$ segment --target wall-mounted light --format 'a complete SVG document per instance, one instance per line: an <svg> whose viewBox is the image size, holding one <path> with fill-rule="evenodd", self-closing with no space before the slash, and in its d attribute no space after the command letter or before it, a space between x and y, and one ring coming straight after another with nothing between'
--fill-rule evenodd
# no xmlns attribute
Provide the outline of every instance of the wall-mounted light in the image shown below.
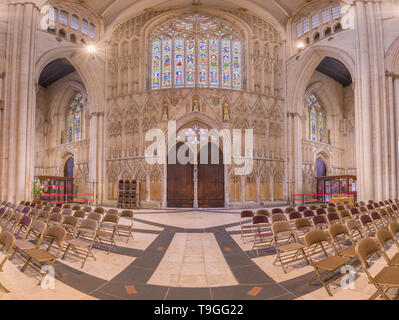
<svg viewBox="0 0 399 320"><path fill-rule="evenodd" d="M86 49L90 54L94 54L96 50L95 46L91 45L88 45L86 48Z"/></svg>
<svg viewBox="0 0 399 320"><path fill-rule="evenodd" d="M300 50L302 50L305 46L304 42L303 41L299 41L297 44L297 48Z"/></svg>

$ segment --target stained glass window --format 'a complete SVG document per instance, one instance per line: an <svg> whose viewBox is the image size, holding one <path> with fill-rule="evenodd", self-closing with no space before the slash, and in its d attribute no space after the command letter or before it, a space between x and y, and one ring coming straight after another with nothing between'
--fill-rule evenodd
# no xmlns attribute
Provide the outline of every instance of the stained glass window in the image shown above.
<svg viewBox="0 0 399 320"><path fill-rule="evenodd" d="M200 37L202 38L199 38L198 49L199 47L198 67L199 71L198 76L198 82L200 86L204 86L208 84L208 39L204 37Z"/></svg>
<svg viewBox="0 0 399 320"><path fill-rule="evenodd" d="M72 15L71 24L71 28L75 30L78 30L79 28L79 17L75 15Z"/></svg>
<svg viewBox="0 0 399 320"><path fill-rule="evenodd" d="M184 86L184 39L181 37L177 37L175 40L175 84L177 87Z"/></svg>
<svg viewBox="0 0 399 320"><path fill-rule="evenodd" d="M88 34L88 21L84 19L82 21L81 28L81 32L86 35Z"/></svg>
<svg viewBox="0 0 399 320"><path fill-rule="evenodd" d="M166 88L171 86L171 47L172 43L171 39L165 39L162 41L163 47L163 55L162 53L163 59L162 58L163 63L163 77L162 86Z"/></svg>
<svg viewBox="0 0 399 320"><path fill-rule="evenodd" d="M69 107L67 115L67 137L69 142L77 141L82 139L82 125L84 102L84 98L81 93L76 93Z"/></svg>
<svg viewBox="0 0 399 320"><path fill-rule="evenodd" d="M195 84L195 41L194 37L190 35L190 36L187 37L186 42L186 85L191 86Z"/></svg>
<svg viewBox="0 0 399 320"><path fill-rule="evenodd" d="M161 49L161 43L160 39L155 39L152 44L152 87L155 88L159 88L160 86L160 72L161 68L160 63L161 57L160 59Z"/></svg>
<svg viewBox="0 0 399 320"><path fill-rule="evenodd" d="M210 42L210 86L213 87L217 87L219 82L218 79L218 64L219 48L219 44L218 39L211 39Z"/></svg>
<svg viewBox="0 0 399 320"><path fill-rule="evenodd" d="M210 87L217 87L241 89L242 85L242 74L243 67L242 63L241 34L226 22L217 19L211 16L195 13L180 17L169 21L153 33L153 39L151 45L151 63L152 67L151 74L151 88L155 89L175 87L191 87L195 86Z"/></svg>
<svg viewBox="0 0 399 320"><path fill-rule="evenodd" d="M240 42L238 41L234 41L233 44L233 87L236 88L240 88L241 86L241 51Z"/></svg>
<svg viewBox="0 0 399 320"><path fill-rule="evenodd" d="M222 39L222 64L223 62L222 69L222 86L226 88L230 87L231 83L231 53L230 49L231 45L230 43L230 39L224 38L226 39Z"/></svg>
<svg viewBox="0 0 399 320"><path fill-rule="evenodd" d="M324 110L319 102L317 98L314 94L311 94L307 100L307 105L309 112L309 116L310 140L320 142L325 142L325 115Z"/></svg>

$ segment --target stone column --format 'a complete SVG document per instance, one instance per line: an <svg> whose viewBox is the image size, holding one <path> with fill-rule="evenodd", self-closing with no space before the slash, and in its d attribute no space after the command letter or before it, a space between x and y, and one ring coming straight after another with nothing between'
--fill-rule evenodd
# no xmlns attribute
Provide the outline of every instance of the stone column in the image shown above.
<svg viewBox="0 0 399 320"><path fill-rule="evenodd" d="M198 200L198 164L194 164L194 179L193 177L194 185L194 195L193 208L197 208L199 207Z"/></svg>
<svg viewBox="0 0 399 320"><path fill-rule="evenodd" d="M389 173L387 168L388 162L383 160L388 158L386 146L387 140L386 133L380 129L388 124L383 121L388 121L383 114L386 110L384 68L384 49L381 17L380 0L375 1L357 0L355 4L356 17L355 30L356 58L356 91L355 95L356 129L356 144L358 187L358 200L365 200L373 199L382 200L388 196L389 185L384 184L384 181L390 181Z"/></svg>
<svg viewBox="0 0 399 320"><path fill-rule="evenodd" d="M7 38L6 92L5 103L5 116L3 122L3 157L2 161L3 175L3 182L2 187L7 191L2 194L9 201L16 202L31 198L31 193L33 173L33 155L35 120L36 96L34 81L36 36L38 13L38 8L33 1L27 2L20 0L9 0L9 16Z"/></svg>
<svg viewBox="0 0 399 320"><path fill-rule="evenodd" d="M397 77L396 77L393 85L394 91L393 99L394 99L395 120L396 127L398 125L399 121L399 76ZM396 130L396 134L395 145L396 149L394 149L394 152L396 156L396 168L395 172L396 184L396 193L392 196L394 197L398 197L397 192L399 189L399 182L397 170L399 167L399 155L398 157L399 147L398 143L399 139L399 131L397 128Z"/></svg>
<svg viewBox="0 0 399 320"><path fill-rule="evenodd" d="M91 188L90 192L94 192L93 198L96 203L99 203L97 198L98 194L96 189L98 185L97 163L98 165L97 158L97 146L98 136L101 134L98 129L98 112L92 112L89 116L89 137L90 141L89 146L89 184Z"/></svg>

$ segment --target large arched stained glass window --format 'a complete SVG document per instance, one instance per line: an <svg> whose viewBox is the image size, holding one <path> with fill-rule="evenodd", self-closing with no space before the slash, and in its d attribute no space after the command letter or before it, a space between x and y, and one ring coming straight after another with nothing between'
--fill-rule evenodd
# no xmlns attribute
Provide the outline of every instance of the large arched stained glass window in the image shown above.
<svg viewBox="0 0 399 320"><path fill-rule="evenodd" d="M151 62L152 70L151 88L155 89L175 87L217 87L237 89L242 89L242 57L241 34L226 22L211 16L196 13L183 16L170 21L154 32L151 45Z"/></svg>
<svg viewBox="0 0 399 320"><path fill-rule="evenodd" d="M307 104L309 115L309 124L310 140L320 142L325 142L326 128L326 122L324 109L319 102L317 98L313 93L307 98Z"/></svg>
<svg viewBox="0 0 399 320"><path fill-rule="evenodd" d="M67 115L67 134L68 142L76 141L82 139L82 124L83 114L84 102L84 98L81 93L76 93L69 107Z"/></svg>

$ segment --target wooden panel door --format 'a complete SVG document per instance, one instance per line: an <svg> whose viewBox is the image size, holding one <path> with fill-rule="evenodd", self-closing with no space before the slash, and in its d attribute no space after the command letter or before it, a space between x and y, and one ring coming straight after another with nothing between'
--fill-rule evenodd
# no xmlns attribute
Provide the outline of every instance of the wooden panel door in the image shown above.
<svg viewBox="0 0 399 320"><path fill-rule="evenodd" d="M224 200L225 196L224 191L224 173L223 154L219 148L219 164L211 164L211 144L208 144L208 150L204 149L200 150L200 154L203 152L208 152L208 164L203 164L200 160L201 158L199 154L198 161L198 203L200 208L220 207L224 207Z"/></svg>
<svg viewBox="0 0 399 320"><path fill-rule="evenodd" d="M193 208L194 192L194 181L193 172L194 166L190 164L184 165L179 164L177 160L175 164L167 164L167 207L184 208ZM169 151L172 152L176 152L176 146ZM177 144L177 150L181 147L182 143Z"/></svg>

